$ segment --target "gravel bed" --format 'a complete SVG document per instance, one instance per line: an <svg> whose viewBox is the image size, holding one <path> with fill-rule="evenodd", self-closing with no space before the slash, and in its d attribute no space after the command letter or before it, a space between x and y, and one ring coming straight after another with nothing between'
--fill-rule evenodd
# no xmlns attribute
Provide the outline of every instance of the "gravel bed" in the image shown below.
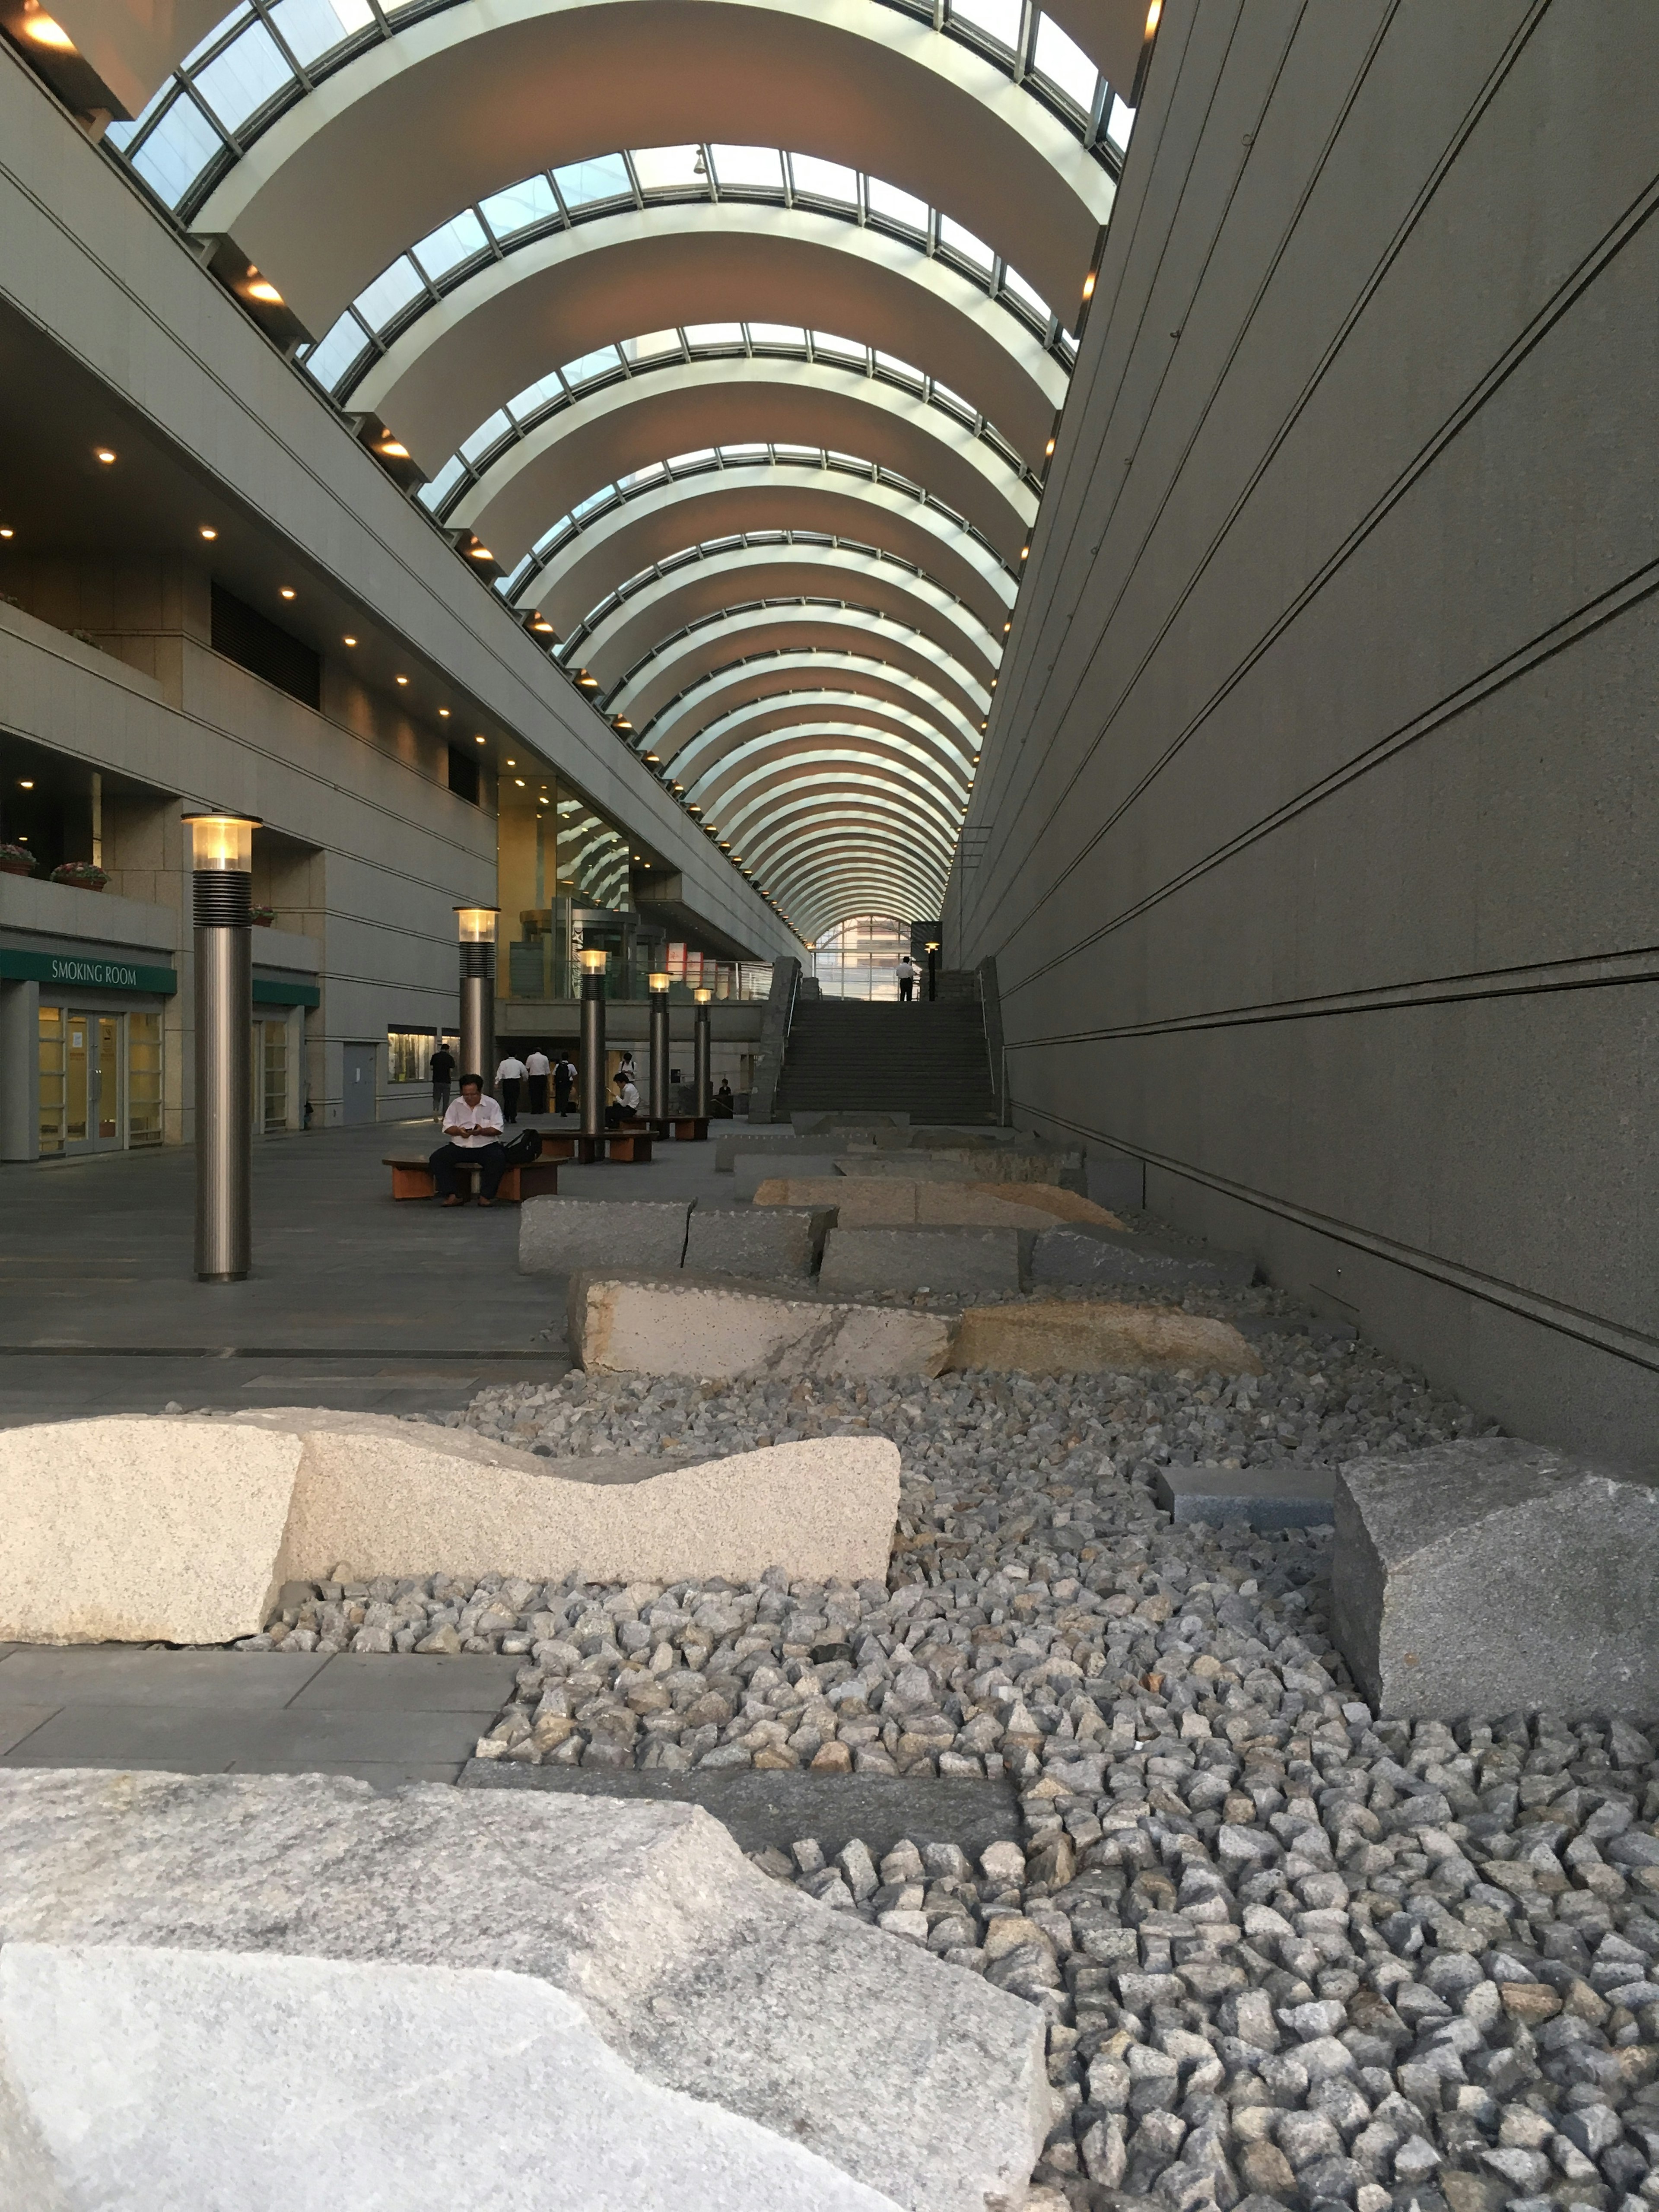
<svg viewBox="0 0 1659 2212"><path fill-rule="evenodd" d="M1357 2212L1655 2212L1659 2198L1659 1772L1649 1734L1511 1716L1455 1725L1379 1721L1358 1695L1327 1634L1329 1533L1170 1525L1152 1503L1153 1472L1170 1462L1339 1461L1492 1430L1491 1425L1358 1343L1262 1340L1263 1376L945 1377L922 1385L691 1385L642 1379L489 1390L447 1420L544 1454L726 1452L824 1433L886 1433L902 1451L902 1514L889 1583L809 1587L773 1570L756 1583L629 1587L427 1581L327 1584L254 1648L497 1650L523 1656L514 1700L478 1747L480 1756L568 1765L1007 1774L1022 1796L1025 1844L996 1844L973 1866L953 1846L902 1844L878 1863L856 1842L830 1862L810 1838L755 1855L765 1871L1018 1995L1046 2015L1056 2115L1030 2206L1265 2212L1273 2205ZM1190 1310L1235 1310L1259 1292L1182 1297Z"/></svg>

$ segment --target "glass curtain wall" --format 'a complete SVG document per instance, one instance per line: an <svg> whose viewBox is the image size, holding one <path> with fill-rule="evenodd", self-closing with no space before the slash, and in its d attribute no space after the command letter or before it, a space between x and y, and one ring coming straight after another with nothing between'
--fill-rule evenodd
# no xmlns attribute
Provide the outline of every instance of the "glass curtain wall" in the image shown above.
<svg viewBox="0 0 1659 2212"><path fill-rule="evenodd" d="M641 921L633 904L629 843L623 833L586 799L554 775L529 762L511 764L500 778L498 825L499 901L496 995L501 998L568 1000L580 996L580 951L586 946L607 951L607 988L613 998L643 998L647 993L647 975L661 954L664 933Z"/></svg>
<svg viewBox="0 0 1659 2212"><path fill-rule="evenodd" d="M897 962L910 949L910 925L887 916L872 915L850 918L818 938L812 957L812 968L824 996L896 1001L897 997Z"/></svg>

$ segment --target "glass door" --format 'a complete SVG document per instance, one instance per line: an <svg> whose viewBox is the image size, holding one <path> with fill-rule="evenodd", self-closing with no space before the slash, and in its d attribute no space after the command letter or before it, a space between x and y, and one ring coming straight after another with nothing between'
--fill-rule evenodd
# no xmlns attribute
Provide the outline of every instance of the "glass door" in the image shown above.
<svg viewBox="0 0 1659 2212"><path fill-rule="evenodd" d="M91 1065L88 1049L89 1018L71 1011L65 1015L66 1040L65 1058L65 1112L64 1129L65 1149L84 1151L88 1146L88 1115Z"/></svg>
<svg viewBox="0 0 1659 2212"><path fill-rule="evenodd" d="M122 1144L121 1089L121 1017L110 1015L88 1017L88 1042L92 1066L89 1123L94 1133L91 1140L97 1149L119 1149Z"/></svg>

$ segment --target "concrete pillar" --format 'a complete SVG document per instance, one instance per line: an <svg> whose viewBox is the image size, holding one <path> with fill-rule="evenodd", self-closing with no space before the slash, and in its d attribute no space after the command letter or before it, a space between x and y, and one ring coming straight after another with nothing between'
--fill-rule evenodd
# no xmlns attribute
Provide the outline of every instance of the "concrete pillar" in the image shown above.
<svg viewBox="0 0 1659 2212"><path fill-rule="evenodd" d="M37 981L0 981L0 1159L30 1163L40 1158L38 1101L40 990Z"/></svg>

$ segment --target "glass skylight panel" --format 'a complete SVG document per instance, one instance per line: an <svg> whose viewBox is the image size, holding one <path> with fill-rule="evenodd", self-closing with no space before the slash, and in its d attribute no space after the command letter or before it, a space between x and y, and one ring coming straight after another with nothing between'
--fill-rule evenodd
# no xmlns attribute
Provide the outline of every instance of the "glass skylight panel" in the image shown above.
<svg viewBox="0 0 1659 2212"><path fill-rule="evenodd" d="M805 350L805 333L802 327L767 322L751 322L747 325L750 343L756 346L786 347L797 350Z"/></svg>
<svg viewBox="0 0 1659 2212"><path fill-rule="evenodd" d="M245 7L238 7L219 19L207 33L185 57L179 67L185 71L192 69L202 57L210 51L239 22L252 19L252 10Z"/></svg>
<svg viewBox="0 0 1659 2212"><path fill-rule="evenodd" d="M542 378L527 386L507 403L507 412L520 422L535 413L549 401L562 396L564 388L562 379L556 373Z"/></svg>
<svg viewBox="0 0 1659 2212"><path fill-rule="evenodd" d="M803 465L820 465L823 459L821 450L801 445L778 443L773 448L780 463Z"/></svg>
<svg viewBox="0 0 1659 2212"><path fill-rule="evenodd" d="M446 463L436 477L421 489L417 495L423 505L433 510L440 507L466 472L459 457L452 456Z"/></svg>
<svg viewBox="0 0 1659 2212"><path fill-rule="evenodd" d="M744 343L743 325L734 321L690 325L685 327L686 342L693 348L742 346Z"/></svg>
<svg viewBox="0 0 1659 2212"><path fill-rule="evenodd" d="M1121 150L1127 149L1134 123L1136 112L1115 94L1113 99L1106 133L1108 141Z"/></svg>
<svg viewBox="0 0 1659 2212"><path fill-rule="evenodd" d="M498 239L506 239L527 228L556 218L559 211L551 183L545 175L535 175L481 202L481 210L489 228Z"/></svg>
<svg viewBox="0 0 1659 2212"><path fill-rule="evenodd" d="M605 346L562 366L562 374L566 384L573 390L599 376L617 372L622 363L616 346Z"/></svg>
<svg viewBox="0 0 1659 2212"><path fill-rule="evenodd" d="M924 381L922 372L910 363L878 349L873 356L877 365L885 371L920 387Z"/></svg>
<svg viewBox="0 0 1659 2212"><path fill-rule="evenodd" d="M145 140L132 165L168 206L177 206L208 163L221 149L223 141L191 98L181 92Z"/></svg>
<svg viewBox="0 0 1659 2212"><path fill-rule="evenodd" d="M829 449L827 458L830 462L867 472L872 469L872 464L863 458L834 449Z"/></svg>
<svg viewBox="0 0 1659 2212"><path fill-rule="evenodd" d="M782 156L776 149L715 144L709 149L716 180L721 189L753 189L777 192L782 189Z"/></svg>
<svg viewBox="0 0 1659 2212"><path fill-rule="evenodd" d="M1050 317L1052 311L1047 301L1009 264L1005 264L1003 277L1003 289L1046 319Z"/></svg>
<svg viewBox="0 0 1659 2212"><path fill-rule="evenodd" d="M935 378L931 386L933 396L969 420L977 420L977 411L971 402Z"/></svg>
<svg viewBox="0 0 1659 2212"><path fill-rule="evenodd" d="M573 518L568 514L560 518L549 527L536 542L533 550L534 553L541 553L559 538L568 528Z"/></svg>
<svg viewBox="0 0 1659 2212"><path fill-rule="evenodd" d="M811 341L814 352L817 356L837 358L863 365L867 362L867 349L861 344L835 335L815 330L811 333Z"/></svg>
<svg viewBox="0 0 1659 2212"><path fill-rule="evenodd" d="M669 457L665 465L670 470L692 467L709 462L715 458L715 448L711 446Z"/></svg>
<svg viewBox="0 0 1659 2212"><path fill-rule="evenodd" d="M683 349L679 332L676 330L666 330L647 334L623 342L620 349L624 361L635 363L645 363L671 356L682 355Z"/></svg>
<svg viewBox="0 0 1659 2212"><path fill-rule="evenodd" d="M420 266L434 283L462 262L488 248L488 238L482 223L469 208L421 240L410 250Z"/></svg>
<svg viewBox="0 0 1659 2212"><path fill-rule="evenodd" d="M355 304L364 320L376 331L414 299L423 295L427 289L419 273L407 255L403 255L359 295Z"/></svg>
<svg viewBox="0 0 1659 2212"><path fill-rule="evenodd" d="M463 444L459 450L462 458L468 462L474 462L501 438L507 434L514 427L505 410L498 410L485 420Z"/></svg>
<svg viewBox="0 0 1659 2212"><path fill-rule="evenodd" d="M939 235L941 243L985 276L990 275L994 258L991 249L966 227L942 214L939 219Z"/></svg>
<svg viewBox="0 0 1659 2212"><path fill-rule="evenodd" d="M630 487L657 480L666 474L666 465L660 462L652 462L632 472L627 480Z"/></svg>
<svg viewBox="0 0 1659 2212"><path fill-rule="evenodd" d="M276 0L269 13L275 29L301 65L307 65L374 21L374 11L368 0Z"/></svg>
<svg viewBox="0 0 1659 2212"><path fill-rule="evenodd" d="M722 461L741 463L770 459L771 449L765 442L744 442L746 443L722 445L719 450Z"/></svg>
<svg viewBox="0 0 1659 2212"><path fill-rule="evenodd" d="M702 148L690 144L634 150L633 162L642 190L647 192L672 190L706 190L708 179L702 168Z"/></svg>
<svg viewBox="0 0 1659 2212"><path fill-rule="evenodd" d="M293 70L263 22L255 21L223 53L195 75L194 82L216 116L232 132L275 94L293 81Z"/></svg>
<svg viewBox="0 0 1659 2212"><path fill-rule="evenodd" d="M1018 50L1021 22L1021 0L951 0L950 19L953 23L968 25L990 37L1011 51Z"/></svg>
<svg viewBox="0 0 1659 2212"><path fill-rule="evenodd" d="M364 331L356 317L349 312L342 316L307 356L304 364L307 373L326 390L332 391L341 377L362 352L367 342Z"/></svg>
<svg viewBox="0 0 1659 2212"><path fill-rule="evenodd" d="M616 153L556 168L552 178L567 207L573 209L619 198L632 198L632 189L623 155Z"/></svg>
<svg viewBox="0 0 1659 2212"><path fill-rule="evenodd" d="M578 520L615 495L617 489L614 484L606 484L573 507L569 520Z"/></svg>
<svg viewBox="0 0 1659 2212"><path fill-rule="evenodd" d="M858 173L852 167L810 155L791 154L788 157L794 192L855 206L858 198Z"/></svg>
<svg viewBox="0 0 1659 2212"><path fill-rule="evenodd" d="M916 196L872 176L866 180L869 209L873 216L925 234L927 228L930 211L927 203Z"/></svg>
<svg viewBox="0 0 1659 2212"><path fill-rule="evenodd" d="M1087 115L1091 109L1099 75L1095 64L1054 19L1045 14L1040 17L1034 55L1036 69Z"/></svg>

